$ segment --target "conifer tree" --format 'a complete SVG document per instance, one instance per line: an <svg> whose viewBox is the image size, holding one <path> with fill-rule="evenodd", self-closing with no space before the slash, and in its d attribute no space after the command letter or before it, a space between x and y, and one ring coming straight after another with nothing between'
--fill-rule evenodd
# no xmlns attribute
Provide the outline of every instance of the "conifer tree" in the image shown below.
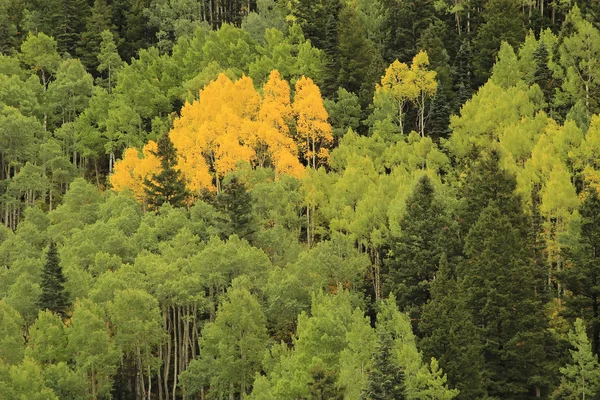
<svg viewBox="0 0 600 400"><path fill-rule="evenodd" d="M387 281L388 291L396 296L400 309L409 312L413 321L418 322L420 318L421 308L429 299L430 295L429 290L440 262L440 257L444 254L448 254L451 258L455 254L456 238L452 223L446 215L444 208L436 198L433 184L428 176L424 175L417 183L413 193L406 202L406 211L400 222L401 235L392 246L392 256L387 260L388 274Z"/></svg>
<svg viewBox="0 0 600 400"><path fill-rule="evenodd" d="M216 198L216 208L228 217L222 230L225 237L228 237L233 234L237 234L240 238L244 238L248 239L254 231L252 211L252 196L247 190L245 185L240 181L236 175L231 175L223 184L221 190Z"/></svg>
<svg viewBox="0 0 600 400"><path fill-rule="evenodd" d="M586 192L586 197L579 210L582 219L581 224L581 230L578 243L571 248L565 251L566 258L574 262L573 268L569 268L558 274L559 278L566 288L572 295L565 298L566 314L585 318L591 325L592 352L598 356L600 350L600 288L598 284L600 276L600 199L597 192L593 187Z"/></svg>
<svg viewBox="0 0 600 400"><path fill-rule="evenodd" d="M56 243L51 242L47 253L46 260L42 273L41 287L42 291L38 304L42 310L49 310L64 317L69 306L68 298L68 294L64 287L66 280L63 274Z"/></svg>
<svg viewBox="0 0 600 400"><path fill-rule="evenodd" d="M492 200L481 213L477 221L471 228L465 242L465 262L459 267L459 278L464 279L468 304L480 332L485 360L483 369L487 379L488 395L500 398L520 399L527 398L526 394L550 385L546 369L547 363L544 347L547 340L545 327L547 323L543 314L540 300L536 294L536 274L535 267L530 257L528 246L521 229L510 221L518 220L518 216L509 216L509 210L503 210ZM518 207L513 213L523 213Z"/></svg>
<svg viewBox="0 0 600 400"><path fill-rule="evenodd" d="M166 202L176 207L184 207L188 193L181 171L177 167L177 152L167 132L158 139L157 148L155 155L160 161L161 167L160 171L153 174L151 178L145 180L144 185L148 204L150 208L157 209Z"/></svg>
<svg viewBox="0 0 600 400"><path fill-rule="evenodd" d="M463 400L483 398L485 394L485 383L482 371L483 363L482 345L475 325L473 321L473 316L468 306L466 294L463 284L454 278L445 254L441 259L439 269L431 286L431 300L423 307L422 320L419 327L424 337L419 345L427 359L433 357L439 360L439 364L447 374L450 386L461 390L457 398Z"/></svg>
<svg viewBox="0 0 600 400"><path fill-rule="evenodd" d="M547 104L547 108L550 108L553 99L554 91L554 80L551 72L548 66L549 53L545 43L541 40L539 46L533 54L536 65L536 69L534 75L533 83L538 84L544 95L544 99Z"/></svg>
<svg viewBox="0 0 600 400"><path fill-rule="evenodd" d="M367 389L363 395L363 400L387 400L391 399L398 400L403 400L407 398L406 396L404 380L404 373L394 360L394 341L391 333L386 331L385 327L378 327L378 348L375 354L374 362L371 370L369 376Z"/></svg>
<svg viewBox="0 0 600 400"><path fill-rule="evenodd" d="M553 394L552 399L593 399L600 388L600 366L596 357L593 353L588 339L584 322L578 318L575 323L574 330L570 331L568 337L573 350L570 351L572 362L559 369L562 375L560 384Z"/></svg>
<svg viewBox="0 0 600 400"><path fill-rule="evenodd" d="M461 45L455 59L453 71L454 91L456 98L456 106L454 112L458 111L463 104L472 97L473 93L472 83L474 76L472 58L472 51L471 46L468 40L464 40Z"/></svg>

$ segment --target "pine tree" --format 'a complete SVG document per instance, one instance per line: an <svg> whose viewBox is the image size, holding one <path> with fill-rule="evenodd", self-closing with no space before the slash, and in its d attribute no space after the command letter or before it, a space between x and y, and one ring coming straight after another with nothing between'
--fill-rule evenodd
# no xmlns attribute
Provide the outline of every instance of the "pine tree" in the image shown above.
<svg viewBox="0 0 600 400"><path fill-rule="evenodd" d="M95 71L99 65L98 55L103 40L102 33L106 30L114 30L115 28L111 23L112 11L106 0L95 0L94 5L91 10L91 14L86 20L86 31L81 33L81 38L77 52L82 62L89 71Z"/></svg>
<svg viewBox="0 0 600 400"><path fill-rule="evenodd" d="M593 353L588 339L584 322L578 318L575 323L575 329L569 332L569 341L574 350L570 350L572 362L559 369L562 375L560 384L553 394L552 398L557 400L562 399L593 399L600 388L600 366L596 357Z"/></svg>
<svg viewBox="0 0 600 400"><path fill-rule="evenodd" d="M419 327L424 337L420 343L425 359L435 358L439 360L440 365L447 374L450 386L461 390L457 398L463 400L484 398L485 393L485 380L482 372L483 362L482 346L476 327L473 322L473 316L468 306L465 290L462 283L455 279L445 256L441 259L439 269L431 286L431 299L423 308L422 321Z"/></svg>
<svg viewBox="0 0 600 400"><path fill-rule="evenodd" d="M392 245L391 257L387 259L388 276L386 282L389 291L396 296L400 309L409 312L412 318L417 324L420 319L421 308L430 298L430 286L434 278L440 262L440 258L444 253L452 257L456 254L456 232L442 205L436 197L433 185L429 177L425 174L417 183L413 193L406 202L406 211L399 224L401 231L400 237Z"/></svg>
<svg viewBox="0 0 600 400"><path fill-rule="evenodd" d="M479 327L485 360L484 373L488 379L488 394L498 398L525 399L529 393L549 385L545 347L547 342L545 317L542 310L542 306L534 288L538 286L535 267L530 257L530 250L521 228L511 222L519 219L519 215L511 216L510 212L522 214L520 207L512 211L501 208L492 200L487 207L481 212L477 221L471 228L465 240L465 260L458 270L459 279L464 279L467 301L475 322Z"/></svg>
<svg viewBox="0 0 600 400"><path fill-rule="evenodd" d="M544 42L540 40L540 45L533 54L536 64L536 69L534 75L533 83L538 84L544 95L544 99L547 105L548 110L552 104L555 87L554 86L555 83L551 72L548 66L549 53Z"/></svg>
<svg viewBox="0 0 600 400"><path fill-rule="evenodd" d="M566 269L558 274L558 278L573 295L565 298L566 314L581 317L590 322L592 333L592 350L597 356L600 352L600 258L600 198L595 188L591 188L587 191L587 195L579 210L582 219L581 224L581 231L578 243L571 248L565 251L565 258L574 262L573 267Z"/></svg>
<svg viewBox="0 0 600 400"><path fill-rule="evenodd" d="M472 97L473 93L473 87L472 89L474 75L472 68L472 50L469 41L465 39L462 43L455 58L452 75L454 84L454 92L456 96L455 101L455 106L453 111L456 113L464 103Z"/></svg>
<svg viewBox="0 0 600 400"><path fill-rule="evenodd" d="M177 152L167 132L159 138L155 155L160 160L161 166L160 172L154 173L150 179L146 179L144 183L148 206L153 209L157 209L166 202L176 207L181 207L185 206L188 193L181 172L177 167Z"/></svg>
<svg viewBox="0 0 600 400"><path fill-rule="evenodd" d="M367 389L363 395L363 400L387 400L391 399L398 400L402 400L406 399L404 380L404 374L400 366L398 366L394 359L394 341L391 333L386 331L382 326L378 330L378 348L375 354L375 358L369 376Z"/></svg>
<svg viewBox="0 0 600 400"><path fill-rule="evenodd" d="M38 302L39 307L43 310L49 310L64 317L69 306L68 298L69 296L64 287L66 280L63 274L56 243L51 242L47 253L46 260L42 273L42 280L41 285L42 293Z"/></svg>
<svg viewBox="0 0 600 400"><path fill-rule="evenodd" d="M233 234L237 234L240 238L244 238L248 239L254 232L254 228L252 212L252 196L247 190L244 184L240 181L236 175L231 175L223 184L222 188L216 198L216 208L228 217L222 229L224 236L228 237Z"/></svg>
<svg viewBox="0 0 600 400"><path fill-rule="evenodd" d="M437 91L430 104L430 110L429 114L430 116L427 123L428 136L432 137L434 140L438 141L443 138L447 138L450 133L449 122L450 121L451 109L444 89L438 80L438 87L441 88Z"/></svg>

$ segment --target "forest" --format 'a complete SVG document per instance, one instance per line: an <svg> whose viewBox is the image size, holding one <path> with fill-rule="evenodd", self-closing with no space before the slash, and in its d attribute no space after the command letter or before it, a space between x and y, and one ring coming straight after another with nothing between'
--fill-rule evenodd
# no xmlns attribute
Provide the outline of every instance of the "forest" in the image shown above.
<svg viewBox="0 0 600 400"><path fill-rule="evenodd" d="M589 0L0 0L0 400L192 400L457 400L600 399L600 3Z"/></svg>

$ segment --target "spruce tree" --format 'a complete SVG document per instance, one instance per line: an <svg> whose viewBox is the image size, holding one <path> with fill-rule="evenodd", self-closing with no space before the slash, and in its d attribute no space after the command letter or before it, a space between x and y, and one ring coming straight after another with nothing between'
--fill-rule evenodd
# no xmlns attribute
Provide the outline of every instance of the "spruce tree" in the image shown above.
<svg viewBox="0 0 600 400"><path fill-rule="evenodd" d="M447 138L450 133L449 125L450 121L451 109L446 95L444 89L438 80L438 87L441 89L437 91L430 104L430 117L427 122L429 136L436 141Z"/></svg>
<svg viewBox="0 0 600 400"><path fill-rule="evenodd" d="M64 287L66 280L63 274L57 247L55 243L51 242L47 253L46 260L42 273L41 287L42 293L38 302L38 306L43 310L49 310L64 317L69 306L68 298L68 294Z"/></svg>
<svg viewBox="0 0 600 400"><path fill-rule="evenodd" d="M453 88L456 97L455 102L454 112L457 113L462 105L472 97L473 93L473 87L472 89L474 75L473 72L472 53L471 46L468 40L465 39L462 43L455 58L452 75L454 84Z"/></svg>
<svg viewBox="0 0 600 400"><path fill-rule="evenodd" d="M545 346L547 342L546 329L547 324L540 300L536 293L537 280L535 266L530 256L530 250L520 228L510 221L518 220L518 216L510 216L508 210L503 210L492 200L481 213L477 221L471 228L465 242L465 260L458 269L459 279L464 279L468 305L480 332L484 356L484 373L488 379L488 395L505 399L526 399L529 392L540 391L549 384ZM519 208L514 213L523 213Z"/></svg>
<svg viewBox="0 0 600 400"><path fill-rule="evenodd" d="M482 345L467 302L466 292L462 282L455 279L445 256L441 259L439 269L431 286L431 299L423 308L422 321L419 327L424 337L420 343L425 359L435 358L439 360L440 367L447 373L449 385L460 390L457 400L481 399L486 395L484 376L482 372L483 362Z"/></svg>
<svg viewBox="0 0 600 400"><path fill-rule="evenodd" d="M397 240L391 246L390 256L386 261L388 273L386 281L387 291L394 294L398 301L399 308L410 314L418 334L418 324L422 307L430 298L430 285L434 278L440 262L440 258L444 253L452 257L456 254L457 238L453 223L448 217L444 208L436 197L433 185L429 177L425 175L418 180L413 193L407 200L405 214L399 222L401 233Z"/></svg>
<svg viewBox="0 0 600 400"><path fill-rule="evenodd" d="M226 238L233 234L237 234L241 238L248 239L254 232L255 228L253 223L252 208L252 197L245 186L236 175L230 175L224 182L221 190L216 198L216 208L227 217L221 229L224 237Z"/></svg>
<svg viewBox="0 0 600 400"><path fill-rule="evenodd" d="M163 204L168 203L176 207L181 207L185 206L188 195L184 179L179 169L177 169L177 152L167 132L158 139L155 155L159 158L161 165L161 171L152 175L151 179L146 179L144 183L148 206L152 209L157 209Z"/></svg>
<svg viewBox="0 0 600 400"><path fill-rule="evenodd" d="M536 64L536 69L534 75L533 83L538 84L544 95L544 99L547 104L547 109L551 108L555 88L554 87L555 82L553 76L553 75L548 66L549 54L546 46L544 42L540 40L540 45L533 54Z"/></svg>
<svg viewBox="0 0 600 400"><path fill-rule="evenodd" d="M581 206L579 212L581 216L581 229L578 242L573 246L565 251L565 258L574 263L573 268L568 268L558 274L558 278L573 295L565 297L566 315L576 317L581 317L590 322L591 328L592 352L597 355L600 353L600 279L600 198L595 188L591 188L586 192L586 197Z"/></svg>
<svg viewBox="0 0 600 400"><path fill-rule="evenodd" d="M374 362L371 370L369 376L367 389L363 395L363 400L403 400L407 398L406 395L404 381L404 374L401 368L394 360L394 341L391 332L386 331L385 327L378 327L378 348L375 354Z"/></svg>

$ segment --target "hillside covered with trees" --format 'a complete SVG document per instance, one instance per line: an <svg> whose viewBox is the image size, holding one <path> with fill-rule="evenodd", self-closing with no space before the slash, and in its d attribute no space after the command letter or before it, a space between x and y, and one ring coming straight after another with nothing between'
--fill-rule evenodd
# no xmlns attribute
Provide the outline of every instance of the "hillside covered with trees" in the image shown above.
<svg viewBox="0 0 600 400"><path fill-rule="evenodd" d="M600 6L595 1L447 0L0 0L0 400L104 399L401 400L600 399Z"/></svg>

